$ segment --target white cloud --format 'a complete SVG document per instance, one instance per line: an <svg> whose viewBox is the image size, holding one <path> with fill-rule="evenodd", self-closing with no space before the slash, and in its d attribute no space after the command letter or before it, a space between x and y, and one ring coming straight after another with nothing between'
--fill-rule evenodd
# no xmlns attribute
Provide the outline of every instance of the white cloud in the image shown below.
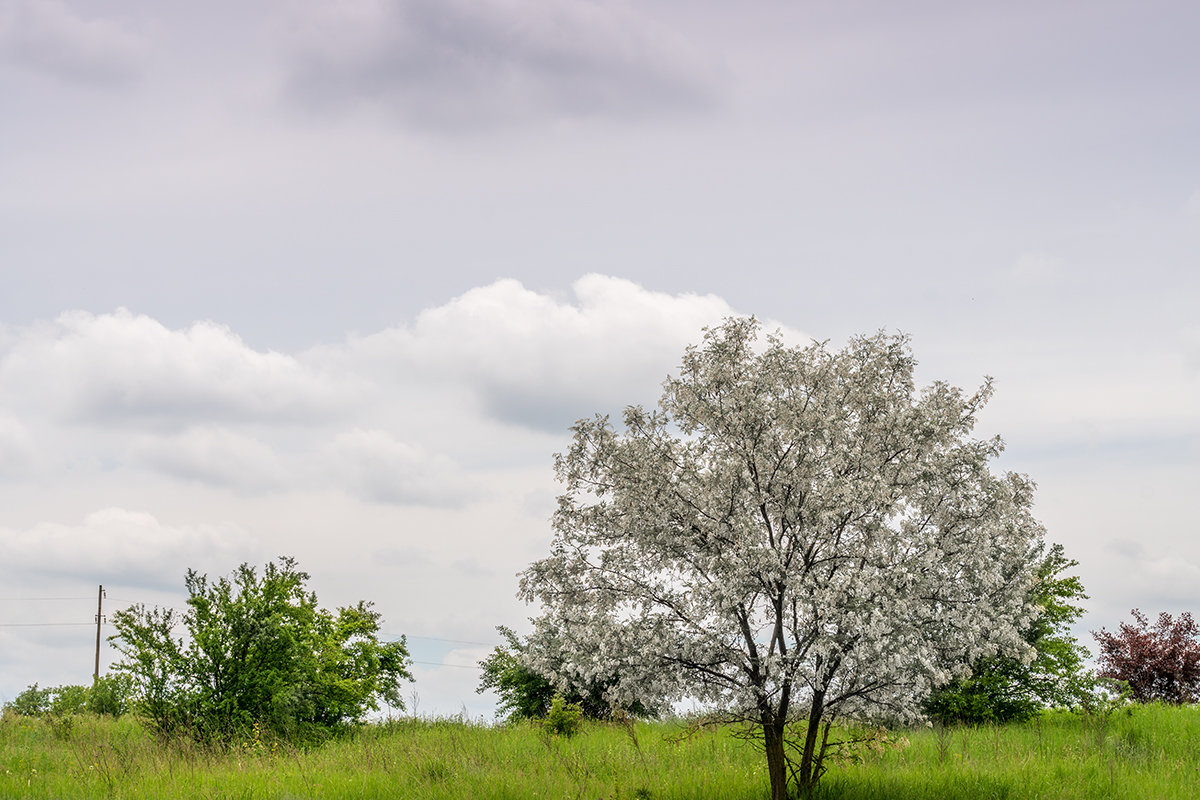
<svg viewBox="0 0 1200 800"><path fill-rule="evenodd" d="M0 395L13 404L47 408L72 421L108 425L146 425L175 428L203 421L245 419L291 421L326 417L345 397L343 390L299 363L295 358L274 352L261 353L248 347L226 326L200 321L183 330L171 330L152 318L123 310L99 316L80 311L64 313L53 324L29 327L0 360Z"/></svg>
<svg viewBox="0 0 1200 800"><path fill-rule="evenodd" d="M715 70L710 61L673 32L659 27L627 5L586 0L341 0L313 3L296 27L302 32L289 90L303 102L324 107L364 102L382 107L416 126L463 129L547 114L558 116L644 116L708 106L715 100Z"/></svg>
<svg viewBox="0 0 1200 800"><path fill-rule="evenodd" d="M71 82L95 85L109 85L125 83L136 78L141 72L144 45L140 38L111 21L102 19L85 19L77 15L64 3L57 0L0 0L0 59Z"/></svg>
<svg viewBox="0 0 1200 800"><path fill-rule="evenodd" d="M530 290L514 280L502 280L467 292L444 305L421 312L412 327L392 329L350 342L355 357L386 363L401 360L424 372L465 383L474 390L488 412L499 420L559 433L578 418L601 412L616 412L629 403L654 403L662 381L677 365L685 347L700 340L702 329L737 313L722 299L713 295L655 293L624 279L592 274L582 277L572 285L573 302ZM801 334L787 330L793 340L804 341Z"/></svg>
<svg viewBox="0 0 1200 800"><path fill-rule="evenodd" d="M118 508L107 508L89 514L78 524L43 522L24 530L0 529L0 574L5 574L6 583L33 575L77 578L82 582L179 589L186 569L228 571L229 566L258 556L258 544L243 531L232 525L166 525L150 514Z"/></svg>
<svg viewBox="0 0 1200 800"><path fill-rule="evenodd" d="M338 436L330 446L327 466L331 469L330 480L354 496L373 502L403 505L460 506L467 502L476 490L454 462L447 457L428 453L422 449L397 440L385 431L357 429Z"/></svg>
<svg viewBox="0 0 1200 800"><path fill-rule="evenodd" d="M17 420L0 416L0 475L9 476L21 476L34 464L36 451L33 439L27 429Z"/></svg>
<svg viewBox="0 0 1200 800"><path fill-rule="evenodd" d="M258 439L236 433L224 427L194 427L176 435L165 437L143 437L132 446L132 457L150 467L175 477L233 489L242 492L268 491L286 486L290 476L287 467L271 447Z"/></svg>

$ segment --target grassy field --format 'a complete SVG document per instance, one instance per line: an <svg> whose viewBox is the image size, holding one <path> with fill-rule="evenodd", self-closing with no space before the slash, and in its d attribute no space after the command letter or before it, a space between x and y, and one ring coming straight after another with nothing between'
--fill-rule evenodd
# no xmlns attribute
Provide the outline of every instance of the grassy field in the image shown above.
<svg viewBox="0 0 1200 800"><path fill-rule="evenodd" d="M754 800L768 795L763 756L727 730L706 730L686 738L678 724L638 724L633 733L618 726L594 724L572 739L548 737L532 726L490 727L454 721L404 721L376 726L308 751L292 749L253 739L225 752L210 752L189 744L161 745L134 721L78 717L62 722L6 716L0 720L0 798L245 798L482 798L663 798ZM818 796L828 800L903 800L919 798L1150 798L1159 799L1200 798L1200 708L1139 707L1103 718L1054 713L1022 726L894 732L852 758L832 765Z"/></svg>

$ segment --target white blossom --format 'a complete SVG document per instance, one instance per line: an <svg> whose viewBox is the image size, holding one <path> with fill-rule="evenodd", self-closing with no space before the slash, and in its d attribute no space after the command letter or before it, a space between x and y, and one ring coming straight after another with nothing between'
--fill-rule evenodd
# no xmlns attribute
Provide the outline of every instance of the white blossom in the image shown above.
<svg viewBox="0 0 1200 800"><path fill-rule="evenodd" d="M1030 657L1018 632L1037 611L1025 602L1033 578L1030 554L1044 532L1030 512L1034 484L1024 475L991 473L989 463L1002 449L1000 438L972 439L976 415L992 394L990 379L972 395L939 381L917 391L908 337L881 333L856 339L836 353L821 343L791 348L772 335L762 344L754 319L731 319L685 352L678 376L667 379L657 410L628 407L621 432L604 417L578 421L570 449L556 457L556 472L565 489L554 517L552 552L522 573L521 595L544 606L529 650L532 668L553 671L561 681L607 680L613 702L694 698L764 726L772 784L786 780L781 745L772 761L772 736L781 737L789 717L807 716L811 729L832 717L917 720L923 697L980 657L1003 653ZM808 745L799 780L819 778L819 755Z"/></svg>

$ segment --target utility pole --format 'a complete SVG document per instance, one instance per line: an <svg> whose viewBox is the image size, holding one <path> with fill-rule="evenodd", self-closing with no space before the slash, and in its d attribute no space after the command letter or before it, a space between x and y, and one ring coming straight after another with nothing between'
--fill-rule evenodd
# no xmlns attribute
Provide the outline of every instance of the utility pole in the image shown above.
<svg viewBox="0 0 1200 800"><path fill-rule="evenodd" d="M101 624L103 619L102 614L102 601L105 595L103 586L99 584L98 593L98 603L96 615L96 642L95 655L94 678L94 684L99 680L100 671Z"/></svg>

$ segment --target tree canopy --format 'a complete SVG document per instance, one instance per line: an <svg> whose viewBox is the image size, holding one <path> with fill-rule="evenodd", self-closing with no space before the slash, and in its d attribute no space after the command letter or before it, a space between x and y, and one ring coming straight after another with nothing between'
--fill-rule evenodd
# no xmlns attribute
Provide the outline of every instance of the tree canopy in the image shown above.
<svg viewBox="0 0 1200 800"><path fill-rule="evenodd" d="M929 690L967 672L977 659L1003 654L1030 659L1033 650L1021 635L1038 613L1029 598L1042 526L1030 515L1034 486L1024 475L991 473L988 462L1002 451L1000 438L972 439L976 416L992 393L990 381L970 395L941 381L916 390L908 337L882 333L853 339L845 349L833 352L823 343L791 348L750 319L729 319L686 350L678 375L667 379L657 409L629 406L619 431L603 416L577 422L570 448L554 460L563 491L555 517L551 553L523 572L521 594L545 609L536 620L530 666L567 682L616 675L606 694L616 702L644 697L703 701L757 727L764 745L773 798L784 799L789 781L807 789L820 778L833 717L915 719ZM801 716L799 734L788 728Z"/></svg>
<svg viewBox="0 0 1200 800"><path fill-rule="evenodd" d="M1098 676L1125 682L1132 698L1140 702L1160 701L1176 704L1200 702L1200 627L1187 611L1176 618L1163 611L1152 626L1144 614L1135 608L1132 613L1136 624L1122 622L1116 634L1105 629L1092 633L1100 647Z"/></svg>
<svg viewBox="0 0 1200 800"><path fill-rule="evenodd" d="M379 642L379 616L366 601L331 612L318 607L316 595L304 588L309 576L289 557L268 563L261 573L244 563L229 576L212 581L190 569L186 574L187 611L136 606L115 613L113 644L123 657L112 669L130 676L138 708L164 733L184 732L204 740L220 740L243 734L254 725L291 740L321 736L357 720L383 702L402 708L398 682L410 678L405 641ZM186 635L177 639L176 628L181 626Z"/></svg>

